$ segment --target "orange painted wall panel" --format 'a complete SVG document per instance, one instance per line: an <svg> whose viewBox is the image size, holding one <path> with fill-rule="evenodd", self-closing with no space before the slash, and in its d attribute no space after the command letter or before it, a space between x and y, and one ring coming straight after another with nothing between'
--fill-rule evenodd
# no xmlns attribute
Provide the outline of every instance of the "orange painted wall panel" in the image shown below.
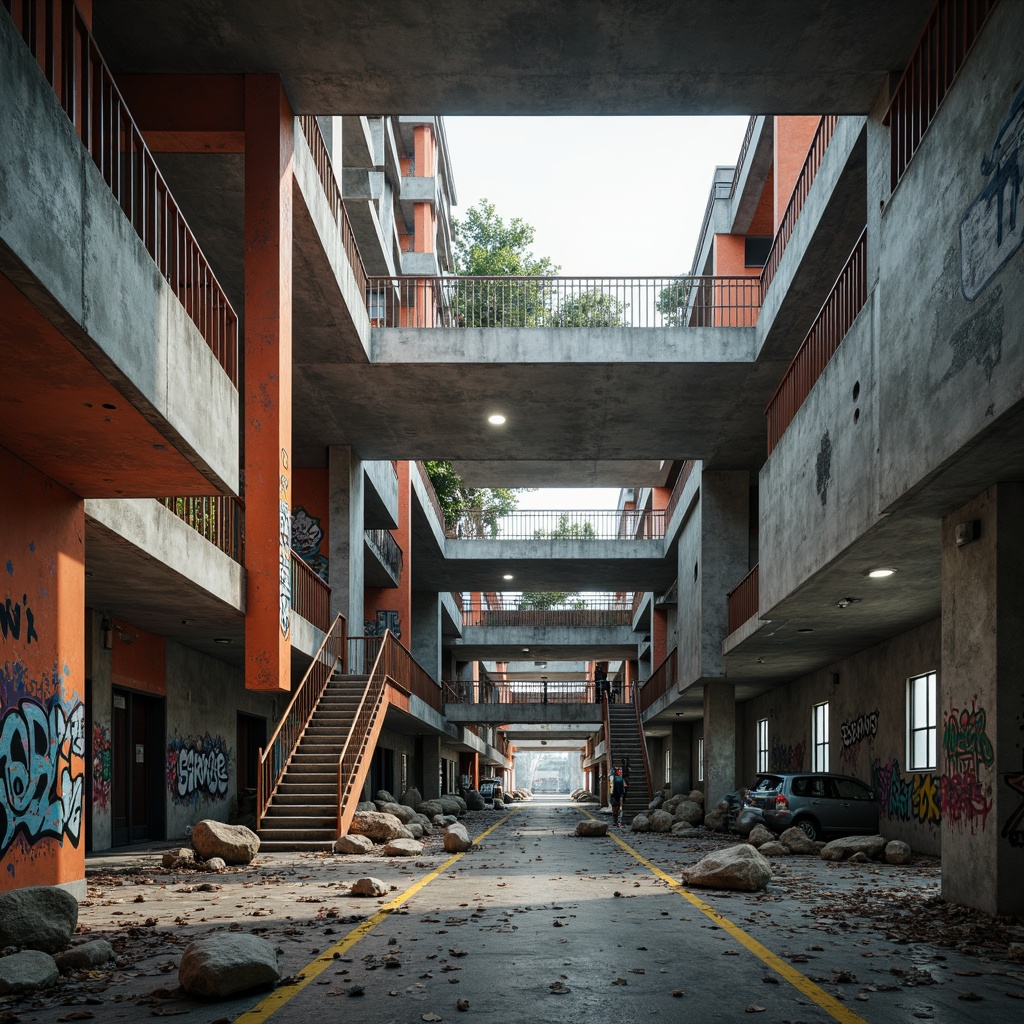
<svg viewBox="0 0 1024 1024"><path fill-rule="evenodd" d="M748 229L748 236L774 237L775 229L774 205L775 189L774 183L775 179L774 168L770 168L756 209Z"/></svg>
<svg viewBox="0 0 1024 1024"><path fill-rule="evenodd" d="M166 696L166 642L164 637L148 632L121 620L113 619L113 646L111 654L112 683L160 696Z"/></svg>
<svg viewBox="0 0 1024 1024"><path fill-rule="evenodd" d="M775 144L774 177L775 192L774 201L774 234L778 229L805 160L812 140L820 120L819 116L776 116L774 131Z"/></svg>
<svg viewBox="0 0 1024 1024"><path fill-rule="evenodd" d="M0 597L0 808L0 891L34 885L84 882L85 661L84 508L82 500L0 447L0 578L4 582Z"/></svg>
<svg viewBox="0 0 1024 1024"><path fill-rule="evenodd" d="M434 252L436 237L436 217L434 209L429 203L415 203L414 216L414 252Z"/></svg>
<svg viewBox="0 0 1024 1024"><path fill-rule="evenodd" d="M415 175L422 177L432 177L436 174L437 156L437 144L432 126L426 125L414 127L414 145Z"/></svg>
<svg viewBox="0 0 1024 1024"><path fill-rule="evenodd" d="M329 479L327 469L295 468L292 473L293 492L292 525L292 548L324 581L328 583L329 551Z"/></svg>

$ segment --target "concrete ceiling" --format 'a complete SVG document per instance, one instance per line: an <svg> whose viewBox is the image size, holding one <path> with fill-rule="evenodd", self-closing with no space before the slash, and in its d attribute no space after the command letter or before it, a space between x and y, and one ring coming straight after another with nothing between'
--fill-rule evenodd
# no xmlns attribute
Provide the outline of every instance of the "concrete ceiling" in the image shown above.
<svg viewBox="0 0 1024 1024"><path fill-rule="evenodd" d="M314 0L94 0L94 26L101 48L117 72L279 72L296 113L577 114L866 113L889 71L905 66L934 0L816 0L783 0L755 5L746 0L568 0L555 4L539 0L505 0L501 2L414 0L385 4L368 0L348 0L342 5Z"/></svg>

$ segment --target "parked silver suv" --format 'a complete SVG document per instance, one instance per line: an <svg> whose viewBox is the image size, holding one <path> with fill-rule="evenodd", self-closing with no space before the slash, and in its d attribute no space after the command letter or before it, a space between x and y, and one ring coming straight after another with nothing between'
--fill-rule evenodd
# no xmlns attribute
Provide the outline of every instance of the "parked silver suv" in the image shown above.
<svg viewBox="0 0 1024 1024"><path fill-rule="evenodd" d="M800 827L811 839L817 840L827 835L878 834L878 805L873 791L860 780L846 775L827 773L759 774L756 785L747 792L745 803L738 816L736 824L737 830L748 833L759 820L776 834L792 826Z"/></svg>

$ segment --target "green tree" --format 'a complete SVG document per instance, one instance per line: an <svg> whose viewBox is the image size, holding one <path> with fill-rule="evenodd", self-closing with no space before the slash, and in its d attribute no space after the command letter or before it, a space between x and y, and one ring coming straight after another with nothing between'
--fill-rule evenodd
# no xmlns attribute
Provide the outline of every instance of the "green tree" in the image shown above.
<svg viewBox="0 0 1024 1024"><path fill-rule="evenodd" d="M587 540L596 539L596 532L592 524L588 521L583 522L571 521L568 513L562 512L559 517L558 524L550 530L538 529L534 531L534 539L554 539Z"/></svg>
<svg viewBox="0 0 1024 1024"><path fill-rule="evenodd" d="M487 199L482 199L476 206L469 209L464 218L453 220L455 266L458 275L477 277L542 277L556 275L560 268L545 257L538 257L530 249L534 239L534 228L517 216L506 223ZM544 281L507 282L493 281L463 281L458 284L452 299L460 326L534 326L546 319L550 289Z"/></svg>
<svg viewBox="0 0 1024 1024"><path fill-rule="evenodd" d="M675 280L669 285L660 291L656 304L657 311L662 314L665 326L686 326L688 321L690 294L692 283L689 279L680 278Z"/></svg>
<svg viewBox="0 0 1024 1024"><path fill-rule="evenodd" d="M560 305L555 315L554 325L562 327L601 327L624 326L624 314L628 306L612 295L603 294L599 292L588 291L565 299Z"/></svg>
<svg viewBox="0 0 1024 1024"><path fill-rule="evenodd" d="M566 606L574 608L583 608L586 602L582 599L570 601L570 599L578 597L578 592L522 592L517 605L519 610L549 610L558 606Z"/></svg>
<svg viewBox="0 0 1024 1024"><path fill-rule="evenodd" d="M530 488L469 488L453 469L451 462L442 460L424 461L424 466L434 488L444 517L446 533L452 537L496 537L500 519L516 509L518 502L518 494Z"/></svg>

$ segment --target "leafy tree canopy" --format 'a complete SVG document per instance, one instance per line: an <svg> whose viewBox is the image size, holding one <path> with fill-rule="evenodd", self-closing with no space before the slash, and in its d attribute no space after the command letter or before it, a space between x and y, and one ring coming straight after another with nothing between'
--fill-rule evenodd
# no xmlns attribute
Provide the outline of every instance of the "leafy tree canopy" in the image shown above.
<svg viewBox="0 0 1024 1024"><path fill-rule="evenodd" d="M523 592L519 599L517 607L521 610L548 610L558 607L581 609L586 605L585 599L578 596L578 592Z"/></svg>
<svg viewBox="0 0 1024 1024"><path fill-rule="evenodd" d="M550 530L538 529L534 531L534 539L577 539L590 540L596 538L596 532L593 526L589 521L583 522L571 521L568 513L561 513L557 525Z"/></svg>
<svg viewBox="0 0 1024 1024"><path fill-rule="evenodd" d="M628 306L615 297L597 292L585 292L563 300L555 316L555 325L563 327L605 327L622 326L624 322L624 313Z"/></svg>
<svg viewBox="0 0 1024 1024"><path fill-rule="evenodd" d="M688 309L691 286L691 281L684 279L678 279L660 291L656 304L657 311L662 314L665 326L686 326Z"/></svg>
<svg viewBox="0 0 1024 1024"><path fill-rule="evenodd" d="M531 488L473 488L466 485L454 470L449 460L424 461L424 466L437 495L444 518L446 531L460 537L492 537L497 535L499 520L517 507L519 494Z"/></svg>
<svg viewBox="0 0 1024 1024"><path fill-rule="evenodd" d="M469 209L464 218L453 219L454 249L456 272L461 275L484 276L550 276L558 273L559 269L549 258L537 256L528 249L533 244L535 229L520 218L514 217L507 223L497 214L495 205L484 198L476 206Z"/></svg>

